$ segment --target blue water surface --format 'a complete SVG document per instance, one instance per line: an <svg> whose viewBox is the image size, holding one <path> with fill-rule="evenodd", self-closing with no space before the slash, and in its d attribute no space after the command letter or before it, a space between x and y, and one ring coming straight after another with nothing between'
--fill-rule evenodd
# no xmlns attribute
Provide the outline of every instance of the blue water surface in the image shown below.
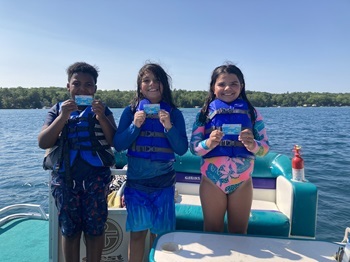
<svg viewBox="0 0 350 262"><path fill-rule="evenodd" d="M301 145L305 166L305 174L307 179L318 187L319 195L318 217L316 238L329 241L341 241L346 227L350 226L350 135L350 122L347 117L350 113L350 107L331 108L327 107L299 107L297 108L258 108L264 118L267 129L272 151L292 157L292 149L295 144ZM40 131L48 110L47 109L15 110L0 109L0 208L14 203L30 203L41 204L48 213L49 186L48 188L49 172L42 169L42 163L44 151L37 146L37 136ZM190 137L193 122L199 109L182 109L186 121L188 137ZM117 124L123 109L112 109Z"/></svg>

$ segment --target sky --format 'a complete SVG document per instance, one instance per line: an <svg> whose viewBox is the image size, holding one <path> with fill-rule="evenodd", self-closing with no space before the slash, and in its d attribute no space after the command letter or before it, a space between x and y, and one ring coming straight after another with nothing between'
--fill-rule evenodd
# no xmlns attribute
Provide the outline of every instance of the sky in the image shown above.
<svg viewBox="0 0 350 262"><path fill-rule="evenodd" d="M245 76L246 90L272 93L311 92L350 93L350 0L297 0L289 1L267 0L143 0L56 0L0 0L0 87L65 87L67 83L66 68L75 62L83 61L99 67L98 88L102 90L136 90L136 80L139 69L148 61L160 64L172 78L172 88L176 89L208 91L212 70L228 61L238 66Z"/></svg>

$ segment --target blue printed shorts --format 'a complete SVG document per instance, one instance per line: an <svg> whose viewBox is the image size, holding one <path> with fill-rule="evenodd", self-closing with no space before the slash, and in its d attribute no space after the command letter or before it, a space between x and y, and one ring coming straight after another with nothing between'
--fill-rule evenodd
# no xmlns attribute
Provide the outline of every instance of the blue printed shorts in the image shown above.
<svg viewBox="0 0 350 262"><path fill-rule="evenodd" d="M126 187L124 191L124 199L126 204L127 212L126 231L131 231L135 232L150 229L151 233L156 234L160 234L175 230L175 208L174 193L175 187L173 186L168 188L162 189L154 192L148 193L132 188Z"/></svg>
<svg viewBox="0 0 350 262"><path fill-rule="evenodd" d="M93 167L81 161L75 164L71 171L73 182L73 188L69 188L65 185L64 174L52 174L52 179L51 186L52 194L55 200L58 211L58 219L62 234L67 237L73 236L77 233L81 233L82 231L88 235L95 236L99 236L103 234L105 225L108 215L107 197L109 184L111 180L111 172L109 168L103 167ZM80 175L76 175L75 171Z"/></svg>

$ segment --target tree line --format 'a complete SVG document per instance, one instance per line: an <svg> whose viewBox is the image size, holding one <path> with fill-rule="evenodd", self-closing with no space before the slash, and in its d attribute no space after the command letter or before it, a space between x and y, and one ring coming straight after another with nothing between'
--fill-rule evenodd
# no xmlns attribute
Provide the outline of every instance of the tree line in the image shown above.
<svg viewBox="0 0 350 262"><path fill-rule="evenodd" d="M255 107L277 107L318 106L350 106L350 93L337 93L295 92L279 94L273 94L265 92L246 91L247 96ZM0 109L33 109L53 106L55 103L69 99L69 94L65 88L59 87L51 87L29 88L18 87L14 88L4 88L0 87ZM136 91L122 91L118 90L97 90L94 98L103 100L110 108L123 108L128 105L135 95ZM206 99L209 91L193 91L178 89L174 89L172 93L176 105L181 108L186 108L201 107Z"/></svg>

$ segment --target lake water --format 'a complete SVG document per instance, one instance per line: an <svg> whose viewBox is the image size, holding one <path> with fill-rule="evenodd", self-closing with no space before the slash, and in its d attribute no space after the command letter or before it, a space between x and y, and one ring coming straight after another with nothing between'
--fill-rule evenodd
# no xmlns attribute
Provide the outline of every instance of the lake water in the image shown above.
<svg viewBox="0 0 350 262"><path fill-rule="evenodd" d="M318 218L316 238L324 240L333 241L341 241L346 227L350 226L350 122L347 117L350 113L350 107L334 108L313 108L258 108L264 117L271 146L271 151L292 156L292 149L295 144L301 145L305 166L305 175L307 179L318 187L319 193ZM23 110L12 110L0 109L0 208L14 203L30 203L41 204L48 213L49 182L49 172L42 169L43 150L37 147L37 137L46 116L47 110L43 109ZM199 109L182 109L186 122L189 138L195 116ZM117 124L123 109L112 109Z"/></svg>

